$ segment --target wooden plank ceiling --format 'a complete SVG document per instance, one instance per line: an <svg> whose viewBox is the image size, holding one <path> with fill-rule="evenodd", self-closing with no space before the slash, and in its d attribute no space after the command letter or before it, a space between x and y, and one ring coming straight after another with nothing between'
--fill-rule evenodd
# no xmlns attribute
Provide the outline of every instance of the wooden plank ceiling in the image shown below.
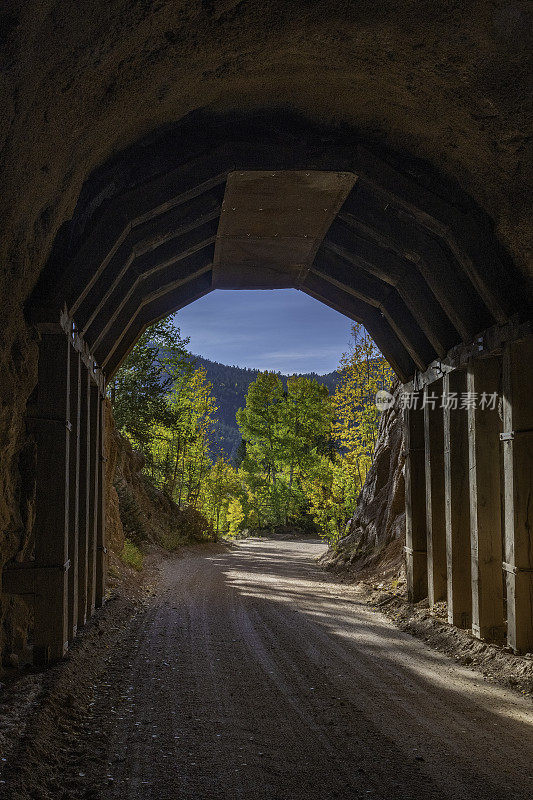
<svg viewBox="0 0 533 800"><path fill-rule="evenodd" d="M215 246L212 287L219 289L268 289L298 287L305 278L328 229L355 184L356 176L352 172L300 171L232 171L228 177Z"/></svg>

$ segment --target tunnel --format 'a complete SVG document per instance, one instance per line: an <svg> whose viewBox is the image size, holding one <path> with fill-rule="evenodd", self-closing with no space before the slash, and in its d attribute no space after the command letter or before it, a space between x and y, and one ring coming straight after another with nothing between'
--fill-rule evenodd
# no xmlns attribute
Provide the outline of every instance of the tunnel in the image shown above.
<svg viewBox="0 0 533 800"><path fill-rule="evenodd" d="M526 42L527 16L520 3L475 4L471 21L450 3L307 3L293 10L281 3L153 4L113 2L104 25L93 2L74 15L64 6L13 3L4 20L7 125L3 143L4 204L3 369L5 375L3 429L4 534L2 583L4 627L23 627L33 613L34 660L42 665L60 657L105 597L107 564L104 491L106 386L147 327L215 289L298 289L364 325L395 372L409 401L404 408L407 582L410 600L448 601L448 621L485 640L506 643L516 652L533 651L533 554L531 525L533 486L533 388L532 275L527 259L527 140L522 102L528 81L520 65ZM461 405L463 395L486 399L482 404Z"/></svg>

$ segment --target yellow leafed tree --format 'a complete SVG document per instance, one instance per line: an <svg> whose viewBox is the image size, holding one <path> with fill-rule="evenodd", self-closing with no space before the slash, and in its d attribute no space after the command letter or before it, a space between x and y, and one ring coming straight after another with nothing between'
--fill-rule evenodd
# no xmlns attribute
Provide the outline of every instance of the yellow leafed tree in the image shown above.
<svg viewBox="0 0 533 800"><path fill-rule="evenodd" d="M333 434L358 476L361 486L372 460L372 456L377 436L379 413L374 402L377 390L390 388L394 373L362 325L355 323L352 329L353 341L349 351L342 356L340 362L340 380L332 400L334 413Z"/></svg>

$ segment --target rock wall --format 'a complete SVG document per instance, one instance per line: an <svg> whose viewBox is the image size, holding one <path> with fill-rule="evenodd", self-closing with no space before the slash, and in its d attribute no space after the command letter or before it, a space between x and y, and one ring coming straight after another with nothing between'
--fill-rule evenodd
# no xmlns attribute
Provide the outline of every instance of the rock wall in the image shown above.
<svg viewBox="0 0 533 800"><path fill-rule="evenodd" d="M394 390L395 404L381 414L373 464L368 473L346 536L340 540L335 551L329 550L323 558L323 564L332 568L341 568L349 566L360 569L371 565L379 560L389 545L396 540L403 541L405 534L405 499L403 437L401 414L398 404L400 387L396 386ZM402 548L395 548L395 553L399 555Z"/></svg>

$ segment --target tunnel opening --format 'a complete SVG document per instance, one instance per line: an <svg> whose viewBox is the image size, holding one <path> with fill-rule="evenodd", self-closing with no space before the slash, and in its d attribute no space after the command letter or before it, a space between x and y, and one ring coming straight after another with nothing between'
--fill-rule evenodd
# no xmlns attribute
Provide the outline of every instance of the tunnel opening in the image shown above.
<svg viewBox="0 0 533 800"><path fill-rule="evenodd" d="M450 622L493 641L504 637L503 600L505 582L508 614L507 641L517 652L533 647L532 575L528 494L531 484L532 374L524 375L522 364L531 362L531 304L526 280L496 239L491 221L462 190L427 164L344 127L318 126L285 111L220 114L204 111L157 130L109 160L86 179L71 220L62 225L46 265L26 305L27 322L39 332L39 382L26 416L36 442L35 560L8 565L3 574L3 592L35 596L35 659L43 664L64 654L76 631L104 601L106 574L105 504L103 494L104 390L145 328L217 288L297 288L365 326L414 402L405 412L406 496L406 556L409 596L414 602L428 596L431 604L447 597ZM489 419L474 408L432 408L426 398L436 391L444 396L498 392L502 406Z"/></svg>

